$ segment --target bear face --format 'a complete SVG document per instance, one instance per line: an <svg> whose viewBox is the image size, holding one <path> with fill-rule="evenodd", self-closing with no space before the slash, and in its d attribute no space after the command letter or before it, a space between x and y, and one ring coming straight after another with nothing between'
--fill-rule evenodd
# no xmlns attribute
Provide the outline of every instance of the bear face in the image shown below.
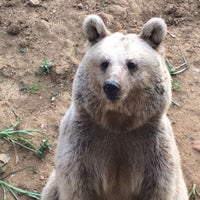
<svg viewBox="0 0 200 200"><path fill-rule="evenodd" d="M171 83L170 76L163 57L159 51L160 46L166 34L166 25L163 20L157 18L153 18L144 25L142 31L139 35L133 34L125 35L121 33L115 33L111 34L107 29L101 18L95 15L91 15L84 20L83 31L90 45L90 46L83 59L74 79L72 96L75 107L79 113L92 118L98 125L111 131L120 132L129 131L147 123L151 119L155 117L160 117L165 112L169 105L171 100Z"/></svg>

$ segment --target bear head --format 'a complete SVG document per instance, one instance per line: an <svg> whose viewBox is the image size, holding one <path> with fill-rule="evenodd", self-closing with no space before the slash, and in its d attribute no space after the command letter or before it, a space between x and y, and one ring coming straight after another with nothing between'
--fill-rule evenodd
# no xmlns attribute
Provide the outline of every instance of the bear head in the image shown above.
<svg viewBox="0 0 200 200"><path fill-rule="evenodd" d="M167 32L167 28L165 22L159 18L152 18L144 25L139 35L134 34L110 33L107 29L104 23L100 17L96 15L89 15L85 20L83 24L83 32L89 44L89 47L78 69L74 79L72 97L73 104L78 114L90 117L99 126L108 130L117 132L130 131L143 125L153 118L156 117L160 118L166 111L171 101L171 82L170 75L166 66L164 57L160 50L161 44L164 39Z"/></svg>

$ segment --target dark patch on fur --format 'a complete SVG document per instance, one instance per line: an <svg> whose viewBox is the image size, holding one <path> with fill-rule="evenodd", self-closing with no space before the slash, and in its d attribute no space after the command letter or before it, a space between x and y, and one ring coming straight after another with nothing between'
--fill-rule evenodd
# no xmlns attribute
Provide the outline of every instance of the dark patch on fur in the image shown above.
<svg viewBox="0 0 200 200"><path fill-rule="evenodd" d="M157 94L162 95L165 93L165 90L163 86L161 85L155 85L154 87L154 91L155 90Z"/></svg>

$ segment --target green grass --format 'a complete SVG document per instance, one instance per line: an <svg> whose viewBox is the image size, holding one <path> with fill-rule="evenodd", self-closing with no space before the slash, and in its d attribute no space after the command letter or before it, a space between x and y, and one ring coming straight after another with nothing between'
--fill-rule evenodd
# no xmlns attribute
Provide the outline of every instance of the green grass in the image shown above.
<svg viewBox="0 0 200 200"><path fill-rule="evenodd" d="M171 75L177 75L182 73L189 69L189 65L183 53L182 52L181 50L180 52L181 56L183 61L183 63L177 67L174 67L174 66L168 58L165 59L166 64L168 67L169 71Z"/></svg>
<svg viewBox="0 0 200 200"><path fill-rule="evenodd" d="M25 54L26 52L26 48L20 48L20 53Z"/></svg>
<svg viewBox="0 0 200 200"><path fill-rule="evenodd" d="M49 74L50 72L50 68L52 64L50 61L44 60L40 66L46 74Z"/></svg>
<svg viewBox="0 0 200 200"><path fill-rule="evenodd" d="M179 83L173 79L172 80L172 90L174 90L178 91L182 88L181 87L180 83Z"/></svg>
<svg viewBox="0 0 200 200"><path fill-rule="evenodd" d="M40 65L39 69L37 70L35 74L37 75L35 76L39 76L43 74L49 75L48 74L50 73L50 69L52 65L53 64L49 61L45 59L44 61L43 59L43 61Z"/></svg>
<svg viewBox="0 0 200 200"><path fill-rule="evenodd" d="M189 193L189 199L194 200L196 200L199 196L200 198L200 195L197 190L196 188L196 184L195 183L192 187L191 191Z"/></svg>
<svg viewBox="0 0 200 200"><path fill-rule="evenodd" d="M41 158L43 158L50 147L50 145L47 138L44 133L38 130L18 130L17 127L22 123L22 119L19 118L14 125L4 130L0 131L0 139L4 140L13 144L21 147L25 149L33 152L38 156ZM33 143L29 138L33 136L33 133L39 134L42 137L42 141L38 147L35 145Z"/></svg>
<svg viewBox="0 0 200 200"><path fill-rule="evenodd" d="M180 49L180 54L183 61L183 63L177 67L174 66L171 61L167 58L165 60L167 66L169 71L172 76L178 75L186 71L187 69L188 71L189 65L184 55ZM172 90L180 90L181 88L181 87L180 83L179 83L173 79L172 80Z"/></svg>
<svg viewBox="0 0 200 200"><path fill-rule="evenodd" d="M20 88L20 91L22 91L33 94L34 93L35 93L41 89L42 87L43 89L43 86L38 84L33 84L29 86L25 85L22 85L24 86Z"/></svg>
<svg viewBox="0 0 200 200"><path fill-rule="evenodd" d="M165 62L168 68L169 72L172 76L175 76L180 74L184 72L189 69L189 65L184 55L180 49L180 54L183 61L183 63L177 67L174 66L171 61L167 58L165 58ZM172 90L178 91L181 90L181 85L180 83L176 81L172 78Z"/></svg>
<svg viewBox="0 0 200 200"><path fill-rule="evenodd" d="M7 193L8 192L14 197L12 198L16 200L20 200L20 198L18 197L18 193L19 194L25 195L33 199L40 200L41 194L34 192L33 192L19 188L20 187L16 187L6 182L5 179L11 175L20 171L24 170L24 169L13 171L3 177L4 176L1 176L3 168L4 167L8 164L6 163L0 166L0 186L3 192L3 200L8 200Z"/></svg>
<svg viewBox="0 0 200 200"><path fill-rule="evenodd" d="M74 55L79 55L80 53L77 47L75 46L73 50Z"/></svg>
<svg viewBox="0 0 200 200"><path fill-rule="evenodd" d="M5 141L14 145L14 146L18 146L26 150L33 152L40 158L44 158L47 152L50 148L50 144L49 144L47 136L42 132L38 130L30 130L18 129L20 124L22 123L22 119L18 117L16 113L13 110L13 112L17 118L16 123L12 126L3 130L0 131L0 141ZM7 194L8 192L12 195L14 200L20 200L19 196L17 195L22 194L34 199L39 200L41 196L39 193L33 192L16 187L6 182L6 178L13 174L28 168L28 167L25 168L20 170L12 171L6 175L3 176L3 168L8 164L6 163L2 164L4 165L0 165L0 189L2 189L3 195L3 200L8 200ZM36 136L40 138L42 142L37 146L31 141L31 138ZM36 169L32 167L32 169L36 174Z"/></svg>

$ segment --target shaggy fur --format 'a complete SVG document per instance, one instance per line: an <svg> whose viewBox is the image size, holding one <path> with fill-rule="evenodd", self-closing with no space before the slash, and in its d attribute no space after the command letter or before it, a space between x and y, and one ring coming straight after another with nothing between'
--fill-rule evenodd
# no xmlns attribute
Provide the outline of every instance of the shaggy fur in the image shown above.
<svg viewBox="0 0 200 200"><path fill-rule="evenodd" d="M55 170L50 177L42 193L42 200L188 200L187 192L182 174L179 155L170 123L166 115L167 110L171 101L171 80L163 57L159 50L167 30L165 22L158 18L153 18L146 23L139 35L117 33L111 34L106 28L101 18L95 15L89 15L83 25L83 32L90 45L78 69L73 83L72 102L61 123L55 162ZM117 101L108 100L103 89L104 81L116 81L120 86L120 91Z"/></svg>

